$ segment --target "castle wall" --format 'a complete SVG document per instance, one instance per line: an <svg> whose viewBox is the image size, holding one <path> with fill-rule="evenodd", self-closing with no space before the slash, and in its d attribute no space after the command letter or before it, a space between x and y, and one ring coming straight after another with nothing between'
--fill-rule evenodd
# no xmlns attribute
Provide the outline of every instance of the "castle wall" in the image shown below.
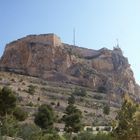
<svg viewBox="0 0 140 140"><path fill-rule="evenodd" d="M45 43L46 44L56 46L60 46L61 44L61 39L56 35L52 33L48 34L44 34L38 35L32 35L25 37L25 40L29 42L33 42L31 41L36 42Z"/></svg>

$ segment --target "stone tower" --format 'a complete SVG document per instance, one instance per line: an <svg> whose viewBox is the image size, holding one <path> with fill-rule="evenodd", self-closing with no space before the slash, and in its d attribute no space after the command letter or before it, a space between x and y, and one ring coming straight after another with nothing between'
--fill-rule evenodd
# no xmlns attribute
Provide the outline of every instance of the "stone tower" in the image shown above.
<svg viewBox="0 0 140 140"><path fill-rule="evenodd" d="M61 39L56 35L52 33L48 34L47 34L45 38L47 43L47 44L55 46L60 46L61 44Z"/></svg>

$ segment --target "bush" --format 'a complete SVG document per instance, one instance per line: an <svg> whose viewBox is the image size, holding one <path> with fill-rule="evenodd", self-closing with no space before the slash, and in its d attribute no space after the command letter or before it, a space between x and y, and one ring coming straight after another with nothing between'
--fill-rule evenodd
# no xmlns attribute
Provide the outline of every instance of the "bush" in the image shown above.
<svg viewBox="0 0 140 140"><path fill-rule="evenodd" d="M39 127L34 124L23 124L21 127L21 132L19 133L19 137L23 138L24 140L35 140L35 135L36 137L36 140L37 140L38 137L36 135L38 134L38 136L41 132L40 133L41 129ZM34 139L33 138L34 136Z"/></svg>
<svg viewBox="0 0 140 140"><path fill-rule="evenodd" d="M31 137L32 133L36 133L35 132L40 130L39 127L35 126L37 125L31 124L23 124L21 127L21 132L19 134L20 137L26 140L27 139L29 139Z"/></svg>
<svg viewBox="0 0 140 140"><path fill-rule="evenodd" d="M31 102L30 102L26 105L32 107L35 105Z"/></svg>
<svg viewBox="0 0 140 140"><path fill-rule="evenodd" d="M13 117L15 116L9 115L6 116L6 117L1 120L1 124L0 129L1 136L5 136L16 137L17 135L20 131L20 125L19 127L17 120Z"/></svg>
<svg viewBox="0 0 140 140"><path fill-rule="evenodd" d="M29 94L34 95L35 91L35 89L36 87L32 85L29 85L28 88L28 93L31 93Z"/></svg>
<svg viewBox="0 0 140 140"><path fill-rule="evenodd" d="M28 113L19 107L16 107L13 113L13 114L18 121L23 121L28 117Z"/></svg>
<svg viewBox="0 0 140 140"><path fill-rule="evenodd" d="M89 132L84 132L79 134L78 135L77 140L115 140L110 134L100 133L99 133L96 135Z"/></svg>
<svg viewBox="0 0 140 140"><path fill-rule="evenodd" d="M78 88L76 87L72 94L74 95L83 97L87 95L87 93L85 89L83 88Z"/></svg>
<svg viewBox="0 0 140 140"><path fill-rule="evenodd" d="M107 90L105 86L99 86L97 90L99 92L103 93L107 93Z"/></svg>
<svg viewBox="0 0 140 140"><path fill-rule="evenodd" d="M102 100L104 98L100 95L95 95L92 97L98 100Z"/></svg>
<svg viewBox="0 0 140 140"><path fill-rule="evenodd" d="M89 132L92 132L94 130L91 128L87 128L88 133Z"/></svg>
<svg viewBox="0 0 140 140"><path fill-rule="evenodd" d="M42 128L42 129L46 129L47 130L52 128L53 127L54 119L54 113L52 109L49 105L44 104L42 105L38 108L38 111L36 115L35 114L35 119L34 120L35 124Z"/></svg>
<svg viewBox="0 0 140 140"><path fill-rule="evenodd" d="M94 140L115 140L115 138L114 138L109 134L102 133L98 133L95 137Z"/></svg>
<svg viewBox="0 0 140 140"><path fill-rule="evenodd" d="M109 126L107 126L103 129L106 131L111 131L111 127Z"/></svg>
<svg viewBox="0 0 140 140"><path fill-rule="evenodd" d="M88 132L85 132L78 134L78 140L94 140L94 136L95 137L92 133Z"/></svg>

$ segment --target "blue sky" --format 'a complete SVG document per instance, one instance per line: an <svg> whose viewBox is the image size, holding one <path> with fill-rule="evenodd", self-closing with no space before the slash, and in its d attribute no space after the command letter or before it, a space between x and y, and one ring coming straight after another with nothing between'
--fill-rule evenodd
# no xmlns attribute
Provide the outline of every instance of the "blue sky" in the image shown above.
<svg viewBox="0 0 140 140"><path fill-rule="evenodd" d="M95 49L99 49L103 47L107 48L112 49L116 42L116 40L118 37L120 46L123 51L125 56L128 57L129 62L134 73L137 83L140 83L140 77L139 75L140 65L139 61L140 57L140 11L140 0L0 0L0 55L2 55L6 44L12 41L30 34L34 34L55 33L60 36L63 42L71 44L73 43L73 29L75 26L76 32L76 45L89 48Z"/></svg>

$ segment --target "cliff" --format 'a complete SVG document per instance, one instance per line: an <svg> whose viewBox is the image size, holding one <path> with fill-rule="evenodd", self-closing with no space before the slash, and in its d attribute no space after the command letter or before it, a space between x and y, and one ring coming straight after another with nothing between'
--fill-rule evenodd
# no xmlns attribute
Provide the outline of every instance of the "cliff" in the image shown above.
<svg viewBox="0 0 140 140"><path fill-rule="evenodd" d="M96 91L110 93L115 96L117 95L119 96L125 94L123 93L128 93L136 99L139 95L139 86L137 85L133 76L133 73L128 62L127 58L123 56L123 54L120 48L116 47L112 50L104 48L99 50L93 50L79 47L62 43L59 37L53 34L44 34L40 35L30 35L26 37L17 40L6 45L4 53L0 61L0 71L8 71L28 75L42 78L51 81L55 81L68 83L80 85L89 87Z"/></svg>

